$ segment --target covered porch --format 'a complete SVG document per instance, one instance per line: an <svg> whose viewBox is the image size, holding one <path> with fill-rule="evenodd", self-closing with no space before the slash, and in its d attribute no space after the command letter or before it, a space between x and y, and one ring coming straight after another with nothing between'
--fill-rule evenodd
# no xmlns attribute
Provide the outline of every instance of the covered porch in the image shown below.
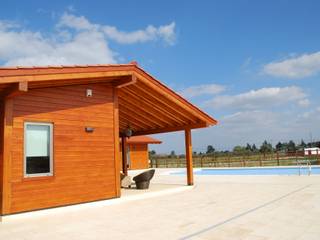
<svg viewBox="0 0 320 240"><path fill-rule="evenodd" d="M122 165L120 170L126 175L128 174L127 143L128 138L132 136L146 135L153 134L180 131L184 132L185 151L187 171L187 177L186 181L187 185L193 185L192 142L192 129L203 128L218 124L217 121L167 87L150 75L134 64L135 70L130 77L133 80L124 85L116 87L115 112L119 121L119 136L121 140L120 144L115 145L121 147L122 156L116 156L117 158L121 157Z"/></svg>

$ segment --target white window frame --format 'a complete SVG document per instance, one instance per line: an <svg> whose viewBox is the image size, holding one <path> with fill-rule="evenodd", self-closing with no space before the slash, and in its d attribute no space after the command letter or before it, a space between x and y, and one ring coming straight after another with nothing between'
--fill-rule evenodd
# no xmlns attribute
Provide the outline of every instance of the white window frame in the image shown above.
<svg viewBox="0 0 320 240"><path fill-rule="evenodd" d="M24 176L25 178L32 177L38 177L49 176L53 176L53 123L35 122L24 122ZM27 125L33 125L40 126L38 125L45 126L49 126L50 141L50 145L49 149L50 153L49 160L49 167L50 171L46 173L41 173L27 174L27 162L26 149L27 143L26 141Z"/></svg>

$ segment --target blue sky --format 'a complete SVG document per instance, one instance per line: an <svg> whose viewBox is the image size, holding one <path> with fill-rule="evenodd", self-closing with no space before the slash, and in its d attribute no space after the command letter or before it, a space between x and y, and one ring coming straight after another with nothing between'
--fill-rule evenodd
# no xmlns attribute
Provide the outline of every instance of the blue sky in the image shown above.
<svg viewBox="0 0 320 240"><path fill-rule="evenodd" d="M9 65L88 64L99 63L125 63L135 60L147 71L219 120L221 124L212 128L193 131L194 150L203 152L209 143L219 149L229 149L238 144L253 143L260 145L264 138L274 143L291 139L297 142L303 138L307 141L320 138L320 99L319 94L320 56L319 1L143 1L50 1L28 1L27 5L17 1L3 1L0 6L0 65ZM183 151L183 133L155 135L165 143L153 147L157 152Z"/></svg>

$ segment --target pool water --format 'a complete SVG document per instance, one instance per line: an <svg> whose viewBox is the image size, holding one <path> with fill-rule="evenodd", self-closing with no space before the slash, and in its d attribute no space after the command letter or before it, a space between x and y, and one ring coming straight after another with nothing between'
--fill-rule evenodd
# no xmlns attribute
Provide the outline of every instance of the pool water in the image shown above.
<svg viewBox="0 0 320 240"><path fill-rule="evenodd" d="M297 167L266 167L268 168L262 167L264 168L240 168L218 169L199 169L194 170L194 174L197 175L299 175L299 168ZM315 166L311 168L311 175L318 174L320 174L320 168L319 166ZM309 171L309 167L305 167L301 168L301 175L308 175ZM187 171L180 171L176 172L172 172L171 174L174 175L185 175Z"/></svg>

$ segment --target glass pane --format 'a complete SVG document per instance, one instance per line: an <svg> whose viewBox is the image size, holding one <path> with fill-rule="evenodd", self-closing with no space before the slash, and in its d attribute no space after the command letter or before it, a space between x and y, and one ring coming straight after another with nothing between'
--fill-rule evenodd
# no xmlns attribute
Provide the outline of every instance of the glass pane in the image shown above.
<svg viewBox="0 0 320 240"><path fill-rule="evenodd" d="M26 173L29 174L45 173L49 173L50 171L50 158L48 157L27 157L26 160Z"/></svg>
<svg viewBox="0 0 320 240"><path fill-rule="evenodd" d="M50 171L50 126L46 125L38 125L28 124L26 127L26 137L25 135L26 147L25 151L26 157L26 173L28 174L45 173L49 173Z"/></svg>

